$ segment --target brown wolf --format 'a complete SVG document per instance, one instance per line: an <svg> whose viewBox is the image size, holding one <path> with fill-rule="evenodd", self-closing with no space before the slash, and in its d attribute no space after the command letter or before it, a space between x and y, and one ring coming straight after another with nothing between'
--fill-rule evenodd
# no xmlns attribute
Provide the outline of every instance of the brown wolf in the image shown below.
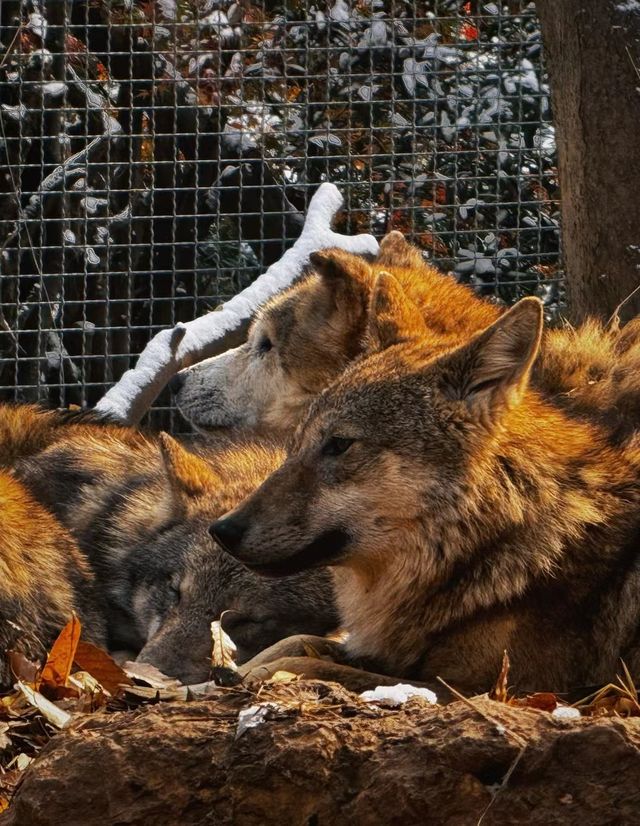
<svg viewBox="0 0 640 826"><path fill-rule="evenodd" d="M330 575L323 570L290 577L286 582L268 582L253 574L218 549L208 533L209 523L248 495L283 459L282 450L257 440L232 443L221 440L200 455L186 450L166 434L157 439L125 428L75 425L57 432L47 449L16 463L16 472L37 498L47 506L71 532L91 564L106 602L110 648L140 652L140 658L189 683L208 678L211 646L210 622L225 612L222 623L236 641L240 663L281 638L300 632L323 634L338 625Z"/></svg>
<svg viewBox="0 0 640 826"><path fill-rule="evenodd" d="M470 289L426 264L419 250L407 243L400 233L392 232L383 239L379 256L373 263L340 250L321 251L312 256L315 272L275 298L260 310L250 329L246 344L180 372L172 382L178 406L187 419L200 429L231 426L291 434L315 397L355 359L380 348L380 342L367 334L367 322L376 276L386 270L398 279L406 296L417 306L414 322L420 330L426 352L434 354L463 343L493 322L504 312L499 306L481 299ZM624 437L637 426L640 397L640 321L626 327L621 336L593 321L575 329L567 327L547 332L533 374L533 384L560 408L606 423L610 430Z"/></svg>
<svg viewBox="0 0 640 826"><path fill-rule="evenodd" d="M105 629L100 600L91 570L68 531L30 495L20 482L4 471L0 472L0 687L5 688L14 680L6 655L9 650L19 651L34 661L42 661L58 633L75 612L82 621L86 638L98 644L105 643Z"/></svg>
<svg viewBox="0 0 640 826"><path fill-rule="evenodd" d="M636 438L622 446L611 443L609 432L594 423L570 418L531 387L530 378L542 336L542 305L535 299L525 299L468 342L434 356L421 338L413 339L415 320L393 276L378 277L367 334L383 341L385 349L354 364L314 402L287 461L249 499L211 527L213 535L236 559L263 575L279 576L323 565L332 565L342 625L349 631L345 662L404 679L429 681L438 675L467 691L486 691L498 673L503 651L509 650L517 689L561 691L611 680L622 656L633 673L640 676L640 447ZM284 667L348 680L357 672L322 661L291 659Z"/></svg>

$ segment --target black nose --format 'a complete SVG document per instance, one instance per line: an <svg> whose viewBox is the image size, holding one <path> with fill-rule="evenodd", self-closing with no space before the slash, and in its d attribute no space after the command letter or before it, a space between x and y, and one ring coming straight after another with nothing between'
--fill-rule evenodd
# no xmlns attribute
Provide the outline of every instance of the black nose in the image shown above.
<svg viewBox="0 0 640 826"><path fill-rule="evenodd" d="M233 555L239 547L243 536L245 532L246 527L237 517L231 516L225 518L219 519L210 526L209 531L211 535L222 547L225 550Z"/></svg>
<svg viewBox="0 0 640 826"><path fill-rule="evenodd" d="M179 372L170 379L168 385L171 391L174 395L178 393L184 385L186 378L185 372Z"/></svg>

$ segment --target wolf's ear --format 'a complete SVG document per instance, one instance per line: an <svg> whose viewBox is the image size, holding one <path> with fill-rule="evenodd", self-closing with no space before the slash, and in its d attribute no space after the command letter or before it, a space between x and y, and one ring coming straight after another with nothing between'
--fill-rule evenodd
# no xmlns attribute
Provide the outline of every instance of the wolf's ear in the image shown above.
<svg viewBox="0 0 640 826"><path fill-rule="evenodd" d="M408 242L402 233L395 229L384 236L380 243L380 251L374 263L383 266L393 266L411 269L419 268L425 264L423 257L419 249Z"/></svg>
<svg viewBox="0 0 640 826"><path fill-rule="evenodd" d="M339 249L331 249L319 250L310 255L310 262L317 273L321 276L328 288L337 308L355 312L359 314L366 311L373 279L370 266L364 259Z"/></svg>
<svg viewBox="0 0 640 826"><path fill-rule="evenodd" d="M200 457L186 450L169 434L162 432L159 436L159 442L162 455L171 482L178 492L193 497L202 495L221 484L220 479L213 469Z"/></svg>
<svg viewBox="0 0 640 826"><path fill-rule="evenodd" d="M377 276L373 289L369 309L367 347L368 351L381 351L395 344L418 338L427 331L422 315L415 304L406 295L397 279L388 272L380 272Z"/></svg>
<svg viewBox="0 0 640 826"><path fill-rule="evenodd" d="M444 392L451 398L465 400L470 408L482 415L491 414L500 405L517 403L527 386L531 369L539 350L543 324L543 305L537 298L529 297L521 300L489 327L469 343L445 358L442 385Z"/></svg>

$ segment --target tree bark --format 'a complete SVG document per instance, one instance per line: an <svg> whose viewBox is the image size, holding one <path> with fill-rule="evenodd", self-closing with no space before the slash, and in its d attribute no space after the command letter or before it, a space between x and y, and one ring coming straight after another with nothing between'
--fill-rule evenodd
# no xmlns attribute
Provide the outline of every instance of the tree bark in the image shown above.
<svg viewBox="0 0 640 826"><path fill-rule="evenodd" d="M550 79L557 140L560 181L562 197L563 253L567 279L567 298L571 320L578 322L591 315L608 320L624 300L628 299L620 310L620 318L624 321L640 312L640 291L629 297L640 284L640 139L640 2L628 0L537 0Z"/></svg>

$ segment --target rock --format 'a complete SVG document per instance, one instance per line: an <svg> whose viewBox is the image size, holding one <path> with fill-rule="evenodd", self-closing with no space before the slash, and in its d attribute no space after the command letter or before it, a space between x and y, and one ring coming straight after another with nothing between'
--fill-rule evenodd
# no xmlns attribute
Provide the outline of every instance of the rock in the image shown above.
<svg viewBox="0 0 640 826"><path fill-rule="evenodd" d="M615 813L616 823L635 823L640 806L640 721L608 718L555 721L548 712L513 708L482 698L474 701L475 709L461 702L438 707L416 698L395 709L379 708L331 684L305 681L274 685L257 697L232 689L220 699L149 706L135 711L91 716L55 737L28 769L9 809L0 818L1 826L82 826L92 823L144 826L203 823L257 825L269 823L312 824L356 823L360 825L417 824L464 826L476 823L486 810L482 824L601 825L606 813ZM258 703L275 703L277 710L238 736L239 710ZM495 792L518 757L517 765L503 788Z"/></svg>

